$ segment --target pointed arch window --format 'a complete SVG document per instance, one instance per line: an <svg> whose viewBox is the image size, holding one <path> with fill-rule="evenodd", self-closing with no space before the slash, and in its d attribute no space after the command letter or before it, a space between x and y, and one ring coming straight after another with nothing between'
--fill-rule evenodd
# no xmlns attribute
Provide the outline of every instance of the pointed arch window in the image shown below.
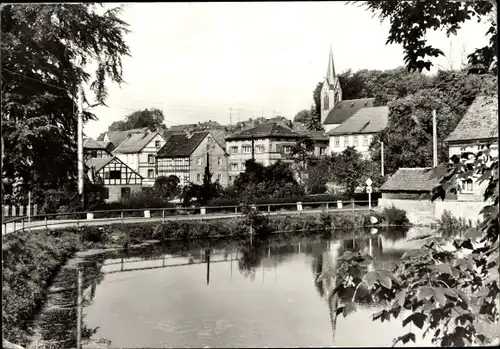
<svg viewBox="0 0 500 349"><path fill-rule="evenodd" d="M340 98L339 93L340 92L336 92L335 95L334 102L336 106L338 103Z"/></svg>
<svg viewBox="0 0 500 349"><path fill-rule="evenodd" d="M323 105L324 103L324 108L322 109L327 110L329 109L329 99L327 94L324 95Z"/></svg>

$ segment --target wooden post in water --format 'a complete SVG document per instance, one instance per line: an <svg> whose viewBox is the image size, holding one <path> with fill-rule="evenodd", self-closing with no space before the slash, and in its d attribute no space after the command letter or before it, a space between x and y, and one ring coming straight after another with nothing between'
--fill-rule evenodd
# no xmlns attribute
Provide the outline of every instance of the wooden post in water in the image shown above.
<svg viewBox="0 0 500 349"><path fill-rule="evenodd" d="M82 293L83 273L80 264L78 267L78 272L77 293L77 345L77 349L81 349L82 347L81 338L82 340L82 333L81 329L82 321Z"/></svg>

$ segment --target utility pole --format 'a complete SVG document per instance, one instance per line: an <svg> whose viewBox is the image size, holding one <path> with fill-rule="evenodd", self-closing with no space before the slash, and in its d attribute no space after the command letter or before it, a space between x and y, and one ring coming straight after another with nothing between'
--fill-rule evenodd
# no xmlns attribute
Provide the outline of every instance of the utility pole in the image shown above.
<svg viewBox="0 0 500 349"><path fill-rule="evenodd" d="M381 174L383 178L384 175L384 143L383 141L379 142L381 143Z"/></svg>
<svg viewBox="0 0 500 349"><path fill-rule="evenodd" d="M433 110L433 155L433 166L434 168L438 166L437 141L437 127L436 114L436 110Z"/></svg>
<svg viewBox="0 0 500 349"><path fill-rule="evenodd" d="M82 201L83 206L84 204L84 198L83 169L83 90L81 85L78 90L78 122L77 135L78 167L78 193Z"/></svg>

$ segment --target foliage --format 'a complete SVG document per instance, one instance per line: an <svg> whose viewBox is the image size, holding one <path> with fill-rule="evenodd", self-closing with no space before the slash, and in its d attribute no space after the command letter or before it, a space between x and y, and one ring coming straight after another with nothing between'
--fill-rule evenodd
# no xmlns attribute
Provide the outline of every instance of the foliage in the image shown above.
<svg viewBox="0 0 500 349"><path fill-rule="evenodd" d="M468 228L472 227L471 221L467 221L462 217L457 218L449 211L446 209L436 223L439 225L439 230L443 232L454 232L466 230Z"/></svg>
<svg viewBox="0 0 500 349"><path fill-rule="evenodd" d="M316 109L313 104L310 109L308 118L305 123L308 130L313 131L324 131L324 129L320 119L320 114L316 113Z"/></svg>
<svg viewBox="0 0 500 349"><path fill-rule="evenodd" d="M397 208L394 205L390 207L385 207L380 213L386 223L390 225L396 225L400 226L407 225L410 223L405 211Z"/></svg>
<svg viewBox="0 0 500 349"><path fill-rule="evenodd" d="M474 18L480 21L487 19L488 15L496 11L496 0L488 1L464 1L428 0L426 1L406 1L401 3L394 1L364 1L365 7L372 12L378 14L381 20L388 19L391 25L387 42L389 44L397 43L402 44L405 55L404 60L408 69L421 71L425 68L429 71L432 64L428 58L444 55L442 51L428 44L425 37L428 30L445 30L448 36L452 34L456 35L462 24ZM489 44L476 50L468 56L471 67L471 71L475 73L492 71L496 72L497 66L497 31L496 24L492 23L485 35L490 37Z"/></svg>
<svg viewBox="0 0 500 349"><path fill-rule="evenodd" d="M180 182L180 179L174 175L167 176L160 176L156 178L153 188L158 195L169 198L176 196L180 191L178 186Z"/></svg>
<svg viewBox="0 0 500 349"><path fill-rule="evenodd" d="M164 119L164 115L162 111L156 108L150 109L145 109L136 111L126 116L125 121L121 121L123 120L113 122L108 128L108 131L122 131L140 128L147 128L151 131L156 131L162 128L166 128L163 124Z"/></svg>
<svg viewBox="0 0 500 349"><path fill-rule="evenodd" d="M315 112L316 115L320 116L321 114L321 90L323 86L323 81L319 81L313 91L313 97Z"/></svg>
<svg viewBox="0 0 500 349"><path fill-rule="evenodd" d="M206 165L203 180L203 185L198 185L194 183L190 183L183 187L182 193L183 201L183 205L186 207L192 205L192 199L196 198L199 205L205 206L210 200L219 196L220 196L223 191L222 187L218 181L212 182L211 178L212 174L209 169Z"/></svg>
<svg viewBox="0 0 500 349"><path fill-rule="evenodd" d="M2 177L12 182L22 178L22 189L18 195L25 197L28 191L57 189L76 178L76 157L77 103L79 87L82 83L89 83L97 103L104 104L107 96L107 84L109 80L119 83L123 83L121 61L123 56L130 55L124 39L128 25L119 18L120 8L109 9L101 15L101 5L87 3L83 4L38 4L6 5L1 7L1 39L2 71L1 86L3 139L5 150ZM86 70L92 62L97 62L94 81ZM84 122L96 118L90 111L83 111ZM88 107L90 97L84 95L84 102Z"/></svg>
<svg viewBox="0 0 500 349"><path fill-rule="evenodd" d="M305 109L303 110L302 110L295 115L293 119L294 122L306 123L306 122L309 118L309 111Z"/></svg>
<svg viewBox="0 0 500 349"><path fill-rule="evenodd" d="M331 169L331 180L344 188L344 192L348 197L352 196L359 185L364 185L363 180L367 175L369 168L369 161L363 159L360 153L356 151L356 149L352 147L348 147L342 152L338 154L332 154L331 160L332 164Z"/></svg>
<svg viewBox="0 0 500 349"><path fill-rule="evenodd" d="M485 205L481 212L483 220L478 228L470 228L460 238L446 237L437 237L430 235L417 238L424 243L420 249L409 250L402 256L402 261L391 270L379 269L368 271L360 266L371 265L372 258L361 253L344 255L340 260L341 266L336 272L336 276L356 289L365 288L372 299L385 305L385 309L373 315L373 320L389 321L392 315L395 319L404 315L403 326L411 323L424 330L424 334L430 333L435 344L443 346L459 346L491 343L491 338L480 329L481 324L493 324L499 321L498 297L500 292L499 283L499 240L498 236L499 216L499 196L498 192L499 172L498 156L492 157L488 146L477 153L469 153L452 157L449 163L439 167L435 175L441 179L441 184L433 189L433 199L438 198L445 199L447 193L454 193L461 188L460 181L475 175L479 183L486 182ZM395 339L395 344L400 341L415 340L415 335L411 331ZM346 305L350 310L355 308L351 305ZM355 301L356 291L351 301Z"/></svg>
<svg viewBox="0 0 500 349"><path fill-rule="evenodd" d="M389 103L389 118L387 127L374 137L371 146L371 155L374 162L380 163L380 141L384 141L385 169L388 174L393 174L399 167L427 167L432 166L432 111L436 109L438 149L438 162L447 161L447 146L444 141L457 125L476 96L484 94L490 94L496 90L496 77L489 75L468 75L464 72L454 71L450 72L440 71L434 78L431 88L427 88Z"/></svg>
<svg viewBox="0 0 500 349"><path fill-rule="evenodd" d="M237 176L231 188L227 189L227 196L241 199L248 198L248 201L254 201L258 198L279 197L290 197L296 195L304 195L303 187L298 183L290 166L280 161L272 165L266 167L251 159L246 161L245 165L246 167L244 172Z"/></svg>

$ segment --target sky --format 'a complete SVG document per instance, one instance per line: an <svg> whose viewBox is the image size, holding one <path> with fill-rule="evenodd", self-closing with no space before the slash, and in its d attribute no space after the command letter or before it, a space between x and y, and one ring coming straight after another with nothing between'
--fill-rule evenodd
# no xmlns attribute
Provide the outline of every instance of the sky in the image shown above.
<svg viewBox="0 0 500 349"><path fill-rule="evenodd" d="M111 122L122 120L134 111L149 108L157 108L163 111L167 126L212 120L224 124L235 123L241 120L263 116L267 118L279 115L292 119L296 113L311 106L313 89L326 73L330 44L333 50L336 73L348 70L373 69L385 70L404 65L402 46L385 44L390 30L388 21L381 22L379 18L359 5L337 1L332 2L168 3L127 3L121 16L130 26L126 39L132 55L123 59L124 85L108 84L109 94L107 105L93 108L99 120L87 122L84 129L85 134L94 138L106 131ZM429 42L442 50L446 56L433 60L434 68L458 68L469 52L486 44L486 24L468 21L456 36L446 37L444 32L429 32L427 38Z"/></svg>

